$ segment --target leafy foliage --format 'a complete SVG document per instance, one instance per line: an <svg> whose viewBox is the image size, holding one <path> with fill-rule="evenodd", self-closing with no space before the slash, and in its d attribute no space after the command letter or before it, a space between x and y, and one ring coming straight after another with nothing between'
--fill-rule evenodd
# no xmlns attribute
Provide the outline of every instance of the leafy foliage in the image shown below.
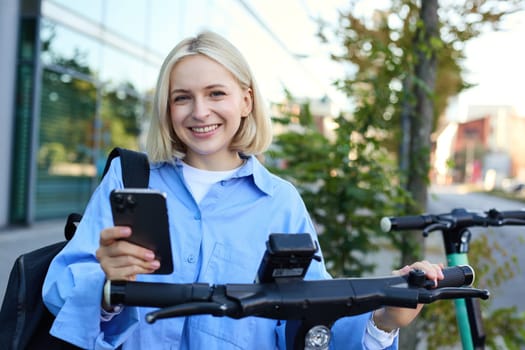
<svg viewBox="0 0 525 350"><path fill-rule="evenodd" d="M431 132L435 130L450 98L471 85L462 78L462 64L465 42L477 36L488 26L497 27L503 16L523 8L523 1L469 0L457 3L449 2L442 8L438 8L437 1L393 0L387 10L374 12L367 18L358 17L356 9L359 0L348 2L348 9L342 12L336 28L320 21L319 37L326 42L337 42L341 49L331 57L346 67L349 74L333 83L354 102L355 108L351 117L338 116L335 141L329 142L315 131L301 130L294 135L285 134L279 137L275 156L286 160L283 173L297 180L307 204L320 228L322 244L336 274L363 271L370 269L363 261L367 249L372 249L379 233L374 230L380 217L395 209L395 216L425 211L430 164ZM400 235L389 237L400 250L403 262L419 256L423 245L419 236ZM456 321L450 319L445 322L434 322L435 327L428 330L430 339L440 339L438 333L449 337ZM505 319L519 320L504 310L493 317ZM402 348L413 348L414 344L402 344ZM393 170L397 161L399 167L398 171ZM509 339L523 333L515 332ZM294 157L300 158L299 162L292 162ZM285 147L284 141L292 144Z"/></svg>
<svg viewBox="0 0 525 350"><path fill-rule="evenodd" d="M269 152L272 158L280 161L281 166L272 167L273 171L295 183L299 190L318 228L320 242L330 272L337 276L356 276L373 271L374 266L372 262L366 260L367 253L378 249L378 243L382 234L379 229L380 217L394 213L396 205L406 200L405 195L396 182L395 166L382 145L380 135L372 127L369 118L351 118L341 115L334 120L336 126L333 140L319 131L306 103L297 115L289 113L283 118L276 118L276 122L288 125L288 131L276 136L274 151Z"/></svg>
<svg viewBox="0 0 525 350"><path fill-rule="evenodd" d="M489 242L487 235L481 235L471 242L469 255L471 265L476 267L476 287L493 289L501 285L503 281L510 279L520 270L515 256L508 254L507 250L497 242ZM517 311L516 307L505 307L495 309L491 307L491 299L481 302L483 324L486 335L486 345L488 349L500 349L502 341L508 349L522 349L525 345L525 314ZM427 345L429 350L438 349L443 346L453 346L460 340L456 321L453 301L443 301L428 305L423 309L422 316L425 321L422 325L422 333L426 334ZM503 260L503 264L497 263Z"/></svg>

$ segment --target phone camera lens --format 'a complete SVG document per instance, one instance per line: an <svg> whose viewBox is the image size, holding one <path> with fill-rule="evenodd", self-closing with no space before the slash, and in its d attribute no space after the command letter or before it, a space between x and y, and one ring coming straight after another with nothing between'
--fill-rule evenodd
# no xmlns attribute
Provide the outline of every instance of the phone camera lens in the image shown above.
<svg viewBox="0 0 525 350"><path fill-rule="evenodd" d="M130 208L132 208L136 206L136 201L133 195L128 195L126 199L127 206Z"/></svg>
<svg viewBox="0 0 525 350"><path fill-rule="evenodd" d="M118 194L114 196L114 202L118 204L120 204L124 202L124 199L122 195Z"/></svg>

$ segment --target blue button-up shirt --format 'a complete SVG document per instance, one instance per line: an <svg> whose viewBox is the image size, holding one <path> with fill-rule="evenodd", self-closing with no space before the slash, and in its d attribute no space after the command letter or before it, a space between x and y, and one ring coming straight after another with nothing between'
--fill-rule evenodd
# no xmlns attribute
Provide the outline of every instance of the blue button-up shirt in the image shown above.
<svg viewBox="0 0 525 350"><path fill-rule="evenodd" d="M199 204L194 200L183 177L181 162L152 164L149 187L166 193L175 272L169 275L139 275L137 280L146 281L181 283L201 282L215 284L253 282L270 233L309 233L317 240L313 223L298 192L292 184L268 172L255 157L249 157L246 162L230 179L219 182L212 186ZM202 349L213 350L236 349L284 349L284 322L254 317L234 319L204 315L166 319L148 325L144 316L153 309L141 307L124 307L123 311L108 321L101 321L101 299L105 276L95 256L99 243L99 234L102 229L113 225L109 199L110 190L123 187L120 160L116 158L90 200L74 237L51 264L43 288L43 300L56 318L51 330L52 334L85 349L111 349L123 344L123 349ZM339 320L334 326L332 348L361 349L369 313ZM313 261L307 275L308 279L330 278L322 262Z"/></svg>

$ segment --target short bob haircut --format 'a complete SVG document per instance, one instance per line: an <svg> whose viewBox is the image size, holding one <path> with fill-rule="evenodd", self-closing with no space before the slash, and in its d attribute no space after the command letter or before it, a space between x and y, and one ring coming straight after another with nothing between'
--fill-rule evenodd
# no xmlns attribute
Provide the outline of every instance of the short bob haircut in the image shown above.
<svg viewBox="0 0 525 350"><path fill-rule="evenodd" d="M183 159L186 153L186 147L180 140L175 133L169 113L169 98L170 74L174 66L185 57L198 54L203 55L217 62L227 69L236 79L243 89L251 88L252 94L252 110L250 114L242 119L239 129L231 142L230 149L238 151L241 155L259 155L267 149L272 141L272 129L271 120L258 87L248 64L243 56L237 48L227 40L216 33L205 31L194 37L186 38L176 45L166 58L161 67L158 78L154 100L154 111L148 134L146 147L149 159L153 162L173 162L175 158Z"/></svg>

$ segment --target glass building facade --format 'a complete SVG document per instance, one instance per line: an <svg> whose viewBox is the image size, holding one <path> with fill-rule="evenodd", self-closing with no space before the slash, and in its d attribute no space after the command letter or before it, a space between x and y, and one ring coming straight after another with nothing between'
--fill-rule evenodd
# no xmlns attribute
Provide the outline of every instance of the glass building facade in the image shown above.
<svg viewBox="0 0 525 350"><path fill-rule="evenodd" d="M284 97L284 86L298 96L321 97L326 93L304 69L297 58L264 23L251 6L251 1L220 0L23 0L18 2L19 23L17 32L16 69L13 93L14 108L11 115L13 127L10 158L9 184L6 224L27 223L37 220L64 216L73 211L83 211L89 197L99 180L106 156L110 149L116 146L138 149L142 149L144 132L151 114L152 98L158 71L163 59L178 41L203 29L213 30L227 37L240 48L250 63L268 101L276 101ZM7 0L14 5L17 0Z"/></svg>

